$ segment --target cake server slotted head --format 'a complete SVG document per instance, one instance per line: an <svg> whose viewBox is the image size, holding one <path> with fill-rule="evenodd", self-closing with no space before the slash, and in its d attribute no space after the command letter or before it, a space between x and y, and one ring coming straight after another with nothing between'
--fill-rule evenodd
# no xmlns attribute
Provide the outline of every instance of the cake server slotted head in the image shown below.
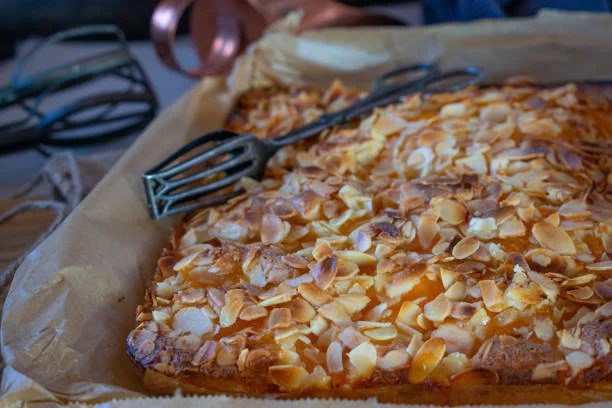
<svg viewBox="0 0 612 408"><path fill-rule="evenodd" d="M239 182L242 177L261 179L265 172L267 162L279 149L290 144L316 135L327 129L343 124L375 108L391 104L408 94L416 92L427 93L453 91L475 84L485 76L481 70L473 67L449 71L441 73L433 64L418 64L392 71L383 75L376 81L374 90L362 100L340 111L323 115L317 120L280 137L262 140L251 134L240 134L224 130L210 132L187 144L163 161L142 175L150 214L155 219L222 203L242 193Z"/></svg>

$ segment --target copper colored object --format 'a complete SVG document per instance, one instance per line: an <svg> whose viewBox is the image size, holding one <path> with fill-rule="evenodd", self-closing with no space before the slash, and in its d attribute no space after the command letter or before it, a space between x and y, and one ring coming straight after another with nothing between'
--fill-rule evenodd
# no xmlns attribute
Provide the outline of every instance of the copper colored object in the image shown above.
<svg viewBox="0 0 612 408"><path fill-rule="evenodd" d="M336 26L377 25L399 25L404 23L389 17L371 13L331 0L226 0L222 1L202 0L162 0L155 9L151 21L151 37L160 58L167 67L195 78L211 75L227 73L236 57L251 43L260 37L268 25L294 10L301 10L303 14L298 32L313 29ZM201 64L193 69L184 69L177 60L174 53L174 39L179 21L190 7L190 28L193 41Z"/></svg>

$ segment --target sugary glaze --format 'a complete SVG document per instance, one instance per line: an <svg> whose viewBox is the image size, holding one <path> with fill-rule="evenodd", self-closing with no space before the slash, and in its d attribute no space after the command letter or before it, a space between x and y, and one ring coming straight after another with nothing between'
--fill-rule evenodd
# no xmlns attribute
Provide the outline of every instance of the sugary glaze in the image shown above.
<svg viewBox="0 0 612 408"><path fill-rule="evenodd" d="M415 95L344 127L322 134L318 141L285 148L271 161L264 181L242 180L246 193L224 205L191 214L172 234L172 249L164 250L154 281L149 284L145 302L137 311L138 326L128 337L128 352L136 365L210 389L258 393L355 388L397 384L417 384L440 387L461 384L518 384L559 383L577 387L612 380L612 186L612 107L605 88L570 85L549 89L516 84L435 95ZM326 91L307 89L255 89L242 96L226 127L262 137L278 135L352 102L362 94L335 84Z"/></svg>

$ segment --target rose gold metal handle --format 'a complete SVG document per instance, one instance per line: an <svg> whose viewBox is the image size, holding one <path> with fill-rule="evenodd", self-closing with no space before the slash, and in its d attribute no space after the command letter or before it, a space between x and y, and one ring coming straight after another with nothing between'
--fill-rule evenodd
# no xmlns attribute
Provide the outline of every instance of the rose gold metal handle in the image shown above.
<svg viewBox="0 0 612 408"><path fill-rule="evenodd" d="M177 27L182 16L185 12L196 0L162 0L155 9L151 20L151 38L159 57L165 65L174 70L195 78L222 73L229 67L241 48L242 29L240 21L234 16L220 9L215 15L214 23L216 27L213 39L209 43L207 53L204 57L200 55L201 66L191 69L184 69L175 57L174 44Z"/></svg>

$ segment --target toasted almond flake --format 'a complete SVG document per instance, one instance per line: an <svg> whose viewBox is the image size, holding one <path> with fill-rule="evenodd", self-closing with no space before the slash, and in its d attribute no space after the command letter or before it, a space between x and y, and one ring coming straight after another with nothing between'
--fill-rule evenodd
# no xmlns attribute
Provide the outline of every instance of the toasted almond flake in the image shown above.
<svg viewBox="0 0 612 408"><path fill-rule="evenodd" d="M418 315L422 313L420 306L411 300L407 300L402 303L397 316L396 321L399 325L412 326L416 326L416 320Z"/></svg>
<svg viewBox="0 0 612 408"><path fill-rule="evenodd" d="M255 305L251 305L245 307L241 312L239 316L241 320L250 321L254 320L267 316L267 309L264 307Z"/></svg>
<svg viewBox="0 0 612 408"><path fill-rule="evenodd" d="M603 299L607 300L612 299L612 278L610 278L605 281L597 282L594 284L594 288L598 295L602 297Z"/></svg>
<svg viewBox="0 0 612 408"><path fill-rule="evenodd" d="M594 359L589 355L581 351L575 351L565 356L566 360L570 367L571 368L572 376L576 376L580 372L587 368L591 367L594 363Z"/></svg>
<svg viewBox="0 0 612 408"><path fill-rule="evenodd" d="M500 102L496 102L498 103L493 103L486 106L481 110L480 115L481 119L488 122L497 123L501 123L505 121L510 112L510 106L506 103Z"/></svg>
<svg viewBox="0 0 612 408"><path fill-rule="evenodd" d="M420 243L423 248L429 248L431 245L435 237L438 235L440 228L436 221L436 218L430 215L425 214L420 217L419 222L417 228L417 235Z"/></svg>
<svg viewBox="0 0 612 408"><path fill-rule="evenodd" d="M408 373L408 379L411 384L419 384L425 381L442 359L446 350L446 346L444 340L440 338L431 338L424 343L416 353L414 357Z"/></svg>
<svg viewBox="0 0 612 408"><path fill-rule="evenodd" d="M444 292L445 296L451 300L457 301L462 299L465 297L467 288L465 282L459 281L457 281L450 287Z"/></svg>
<svg viewBox="0 0 612 408"><path fill-rule="evenodd" d="M318 336L327 330L329 324L322 316L318 315L310 321L310 328L313 334L317 335Z"/></svg>
<svg viewBox="0 0 612 408"><path fill-rule="evenodd" d="M547 222L538 222L533 227L532 232L537 241L542 245L562 255L573 255L576 253L576 249L572 240L565 231Z"/></svg>
<svg viewBox="0 0 612 408"><path fill-rule="evenodd" d="M467 214L467 211L465 207L459 203L450 199L443 197L436 197L431 200L431 204L436 211L440 218L445 221L452 225L456 225L460 224L464 222Z"/></svg>
<svg viewBox="0 0 612 408"><path fill-rule="evenodd" d="M343 251L338 251L334 254L340 259L353 262L359 265L371 265L376 263L376 258L368 254L362 253L357 251L349 250L345 250Z"/></svg>
<svg viewBox="0 0 612 408"><path fill-rule="evenodd" d="M388 371L400 369L406 366L409 360L409 354L404 350L391 350L386 354L382 357L378 359L377 367L384 371Z"/></svg>
<svg viewBox="0 0 612 408"><path fill-rule="evenodd" d="M337 273L338 267L338 261L335 256L331 256L323 259L316 265L312 272L313 277L316 283L321 289L325 290L330 286L334 279Z"/></svg>
<svg viewBox="0 0 612 408"><path fill-rule="evenodd" d="M339 281L344 280L350 279L359 273L360 270L358 265L354 262L343 260L339 260L338 262L336 275L335 280Z"/></svg>
<svg viewBox="0 0 612 408"><path fill-rule="evenodd" d="M359 294L344 294L335 298L335 301L342 305L349 315L351 315L362 310L367 306L370 301L370 297L365 295Z"/></svg>
<svg viewBox="0 0 612 408"><path fill-rule="evenodd" d="M364 342L347 354L357 377L366 378L370 377L377 363L377 355L376 348L371 342Z"/></svg>
<svg viewBox="0 0 612 408"><path fill-rule="evenodd" d="M554 323L549 317L537 316L534 319L534 332L537 338L544 341L550 341L554 335Z"/></svg>
<svg viewBox="0 0 612 408"><path fill-rule="evenodd" d="M291 313L289 308L276 308L271 310L269 315L268 322L268 328L271 329L284 328L288 327L291 323Z"/></svg>
<svg viewBox="0 0 612 408"><path fill-rule="evenodd" d="M280 219L279 217L272 213L268 213L263 216L261 226L261 241L267 243L279 243L286 237L290 230L290 224L287 222Z"/></svg>
<svg viewBox="0 0 612 408"><path fill-rule="evenodd" d="M453 256L458 259L464 259L470 256L476 252L480 246L480 242L476 238L470 237L465 237L458 242L454 247L452 251Z"/></svg>
<svg viewBox="0 0 612 408"><path fill-rule="evenodd" d="M364 334L374 340L379 341L387 341L396 338L398 333L396 328L392 326L387 327L383 327L364 331Z"/></svg>
<svg viewBox="0 0 612 408"><path fill-rule="evenodd" d="M164 311L160 310L153 310L152 315L153 319L158 322L164 323L168 322L171 318L171 315Z"/></svg>
<svg viewBox="0 0 612 408"><path fill-rule="evenodd" d="M305 323L310 321L316 316L316 312L314 308L306 301L300 297L295 297L290 304L290 309L292 318L296 321L301 323Z"/></svg>
<svg viewBox="0 0 612 408"><path fill-rule="evenodd" d="M345 326L351 324L351 319L342 305L337 302L333 301L320 307L318 311L320 315L329 320L340 326Z"/></svg>
<svg viewBox="0 0 612 408"><path fill-rule="evenodd" d="M356 237L354 241L355 249L360 252L364 253L365 252L371 247L372 243L371 236L365 232L363 231L358 231Z"/></svg>
<svg viewBox="0 0 612 408"><path fill-rule="evenodd" d="M502 238L515 237L522 236L526 235L526 228L523 223L517 216L513 215L502 224L499 229L499 237Z"/></svg>
<svg viewBox="0 0 612 408"><path fill-rule="evenodd" d="M597 276L593 274L585 274L572 278L568 279L561 283L561 286L567 287L571 287L582 286L592 282L597 278Z"/></svg>
<svg viewBox="0 0 612 408"><path fill-rule="evenodd" d="M575 350L579 349L581 345L581 341L579 338L575 337L570 333L567 330L563 329L561 333L560 340L560 344L564 347Z"/></svg>
<svg viewBox="0 0 612 408"><path fill-rule="evenodd" d="M569 290L566 293L570 299L572 299L582 301L590 299L594 294L594 290L589 287L583 287L575 289Z"/></svg>
<svg viewBox="0 0 612 408"><path fill-rule="evenodd" d="M455 304L453 311L451 316L456 319L463 320L470 319L475 315L478 310L478 306L470 303L464 302L460 302Z"/></svg>
<svg viewBox="0 0 612 408"><path fill-rule="evenodd" d="M231 290L226 293L225 298L225 304L221 310L219 317L219 324L223 327L229 327L235 323L242 309L244 302L244 292L241 290Z"/></svg>
<svg viewBox="0 0 612 408"><path fill-rule="evenodd" d="M330 301L332 297L318 287L310 283L302 283L298 288L299 294L305 298L309 302L313 305L318 307Z"/></svg>
<svg viewBox="0 0 612 408"><path fill-rule="evenodd" d="M299 334L299 329L294 326L293 327L283 328L277 328L274 332L274 341L277 343L281 343L288 340L288 339L292 339L291 343L295 342L295 336ZM307 343L310 341L308 338Z"/></svg>
<svg viewBox="0 0 612 408"><path fill-rule="evenodd" d="M441 267L440 270L440 274L441 280L445 289L447 289L453 284L460 274L447 268Z"/></svg>
<svg viewBox="0 0 612 408"><path fill-rule="evenodd" d="M345 346L352 350L363 342L368 341L368 338L352 327L346 327L339 333L338 338Z"/></svg>
<svg viewBox="0 0 612 408"><path fill-rule="evenodd" d="M196 259L200 254L199 252L195 252L183 258L176 263L173 268L176 271L181 271L186 270L193 264Z"/></svg>
<svg viewBox="0 0 612 408"><path fill-rule="evenodd" d="M598 271L608 271L612 270L612 261L608 260L609 261L604 261L596 263L591 264L586 266L587 270Z"/></svg>
<svg viewBox="0 0 612 408"><path fill-rule="evenodd" d="M459 159L455 161L456 165L460 166L464 166L470 169L479 174L487 174L488 170L487 162L483 154L479 151L478 151L464 158Z"/></svg>
<svg viewBox="0 0 612 408"><path fill-rule="evenodd" d="M188 332L196 336L201 336L212 331L213 329L213 324L207 314L202 308L192 307L186 307L181 309L174 315L172 325L174 330L181 332Z"/></svg>
<svg viewBox="0 0 612 408"><path fill-rule="evenodd" d="M424 274L426 267L425 263L418 263L412 265L405 270L398 273L394 274L391 282L387 287L387 295L392 298L400 296L412 290L421 280Z"/></svg>
<svg viewBox="0 0 612 408"><path fill-rule="evenodd" d="M551 379L556 377L559 372L563 372L569 370L569 365L565 360L561 360L556 362L550 363L541 363L536 366L533 370L531 378L532 381L538 381Z"/></svg>
<svg viewBox="0 0 612 408"><path fill-rule="evenodd" d="M443 294L439 294L435 299L425 305L424 310L424 316L428 319L435 322L439 322L443 321L450 315L452 308L452 302Z"/></svg>
<svg viewBox="0 0 612 408"><path fill-rule="evenodd" d="M440 112L440 116L446 117L459 118L467 116L468 112L467 107L464 103L460 102L455 103L451 103L443 106Z"/></svg>
<svg viewBox="0 0 612 408"><path fill-rule="evenodd" d="M477 217L473 217L468 224L467 235L476 237L487 240L496 237L498 231L498 227L495 218L491 217L481 218Z"/></svg>
<svg viewBox="0 0 612 408"><path fill-rule="evenodd" d="M308 372L302 367L291 365L277 365L275 366L270 366L268 371L271 381L279 387L281 391L288 391L300 389L302 384L308 376Z"/></svg>
<svg viewBox="0 0 612 408"><path fill-rule="evenodd" d="M338 373L344 371L343 364L342 346L339 342L335 341L328 346L326 354L326 358L327 368L329 373Z"/></svg>
<svg viewBox="0 0 612 408"><path fill-rule="evenodd" d="M454 324L444 323L432 333L432 338L439 338L443 339L446 345L446 351L449 353L457 352L466 353L470 353L474 344L474 340L472 334L468 331L461 328Z"/></svg>
<svg viewBox="0 0 612 408"><path fill-rule="evenodd" d="M285 293L282 293L282 294L270 297L258 303L259 306L271 306L281 304L288 302L293 298L294 294L295 293L289 292Z"/></svg>
<svg viewBox="0 0 612 408"><path fill-rule="evenodd" d="M482 297L484 303L487 308L493 311L497 310L495 307L501 303L503 299L501 290L497 286L493 280L482 280L478 282L481 291Z"/></svg>

